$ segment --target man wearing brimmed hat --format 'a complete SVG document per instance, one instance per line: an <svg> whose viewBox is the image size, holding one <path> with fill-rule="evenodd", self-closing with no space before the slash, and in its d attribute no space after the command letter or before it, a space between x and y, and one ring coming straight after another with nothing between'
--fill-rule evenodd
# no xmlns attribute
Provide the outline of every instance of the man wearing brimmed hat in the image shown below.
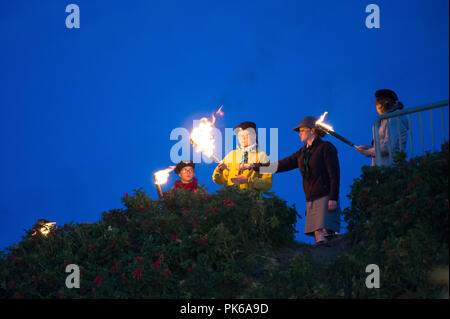
<svg viewBox="0 0 450 319"><path fill-rule="evenodd" d="M270 160L265 152L259 151L256 130L256 124L252 122L247 121L235 126L234 131L238 138L238 148L227 154L220 164L216 168L213 174L213 181L217 184L236 185L242 188L246 188L261 191L268 191L272 185L272 174L262 174L252 169L242 169L242 164L259 163L268 163Z"/></svg>
<svg viewBox="0 0 450 319"><path fill-rule="evenodd" d="M303 188L307 201L306 220L304 233L315 237L316 243L324 243L340 230L340 212L339 203L340 169L337 154L337 150L331 143L320 139L327 134L315 126L317 119L311 116L306 116L294 130L299 133L302 142L307 143L293 154L277 162L275 166L277 173L298 169L303 177ZM250 165L248 166L256 170L265 165Z"/></svg>

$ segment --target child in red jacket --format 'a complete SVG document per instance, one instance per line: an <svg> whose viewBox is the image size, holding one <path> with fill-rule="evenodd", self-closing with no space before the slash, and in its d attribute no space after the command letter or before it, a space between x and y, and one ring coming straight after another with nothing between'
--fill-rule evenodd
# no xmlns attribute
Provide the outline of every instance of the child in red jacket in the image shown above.
<svg viewBox="0 0 450 319"><path fill-rule="evenodd" d="M180 161L182 162L178 163L175 169L175 173L180 177L180 180L176 181L174 184L173 189L183 188L184 189L189 189L194 192L196 191L198 187L198 183L196 178L194 177L195 175L195 165L196 164L191 161Z"/></svg>

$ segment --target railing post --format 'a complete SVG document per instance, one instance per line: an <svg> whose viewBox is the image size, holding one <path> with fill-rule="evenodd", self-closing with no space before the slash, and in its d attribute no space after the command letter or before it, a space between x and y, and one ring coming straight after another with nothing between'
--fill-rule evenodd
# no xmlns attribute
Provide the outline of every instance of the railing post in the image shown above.
<svg viewBox="0 0 450 319"><path fill-rule="evenodd" d="M420 134L421 150L423 156L424 153L423 136L422 120L421 111L418 112L419 118L420 130Z"/></svg>
<svg viewBox="0 0 450 319"><path fill-rule="evenodd" d="M435 144L434 131L433 118L432 109L430 109L430 125L432 140L432 149L434 152L435 148Z"/></svg>
<svg viewBox="0 0 450 319"><path fill-rule="evenodd" d="M402 142L401 135L400 120L400 116L395 117L397 118L397 128L399 148L399 150L402 150Z"/></svg>
<svg viewBox="0 0 450 319"><path fill-rule="evenodd" d="M420 140L422 156L424 153L424 136L422 118L422 111L430 110L430 124L433 150L435 149L436 145L434 130L433 115L432 109L439 107L440 108L442 129L443 142L446 142L445 124L445 120L443 107L448 106L450 101L446 100L443 101L437 102L421 106L403 110L398 110L394 112L380 115L375 121L372 128L374 141L375 154L375 158L373 162L375 165L379 166L381 162L381 154L379 134L379 130L382 120L386 120L389 121L395 117L397 117L397 126L400 150L402 149L401 122L400 116L407 115L408 117L408 127L410 146L411 156L414 156L413 148L412 130L411 119L411 113L418 113L420 130ZM394 144L393 146L390 140L386 145L389 149L390 161L393 157L392 151ZM390 122L386 129L391 130ZM388 134L390 136L389 131Z"/></svg>
<svg viewBox="0 0 450 319"><path fill-rule="evenodd" d="M408 124L409 130L408 128L410 142L411 158L413 155L413 147L412 134L411 117L409 113L408 116Z"/></svg>

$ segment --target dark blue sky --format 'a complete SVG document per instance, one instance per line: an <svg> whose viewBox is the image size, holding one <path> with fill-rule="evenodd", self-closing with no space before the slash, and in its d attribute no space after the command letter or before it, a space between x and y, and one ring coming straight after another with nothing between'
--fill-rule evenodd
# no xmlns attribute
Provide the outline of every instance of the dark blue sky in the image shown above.
<svg viewBox="0 0 450 319"><path fill-rule="evenodd" d="M304 116L329 112L328 119L337 132L358 144L369 144L372 138L371 127L377 115L373 95L378 88L394 89L407 108L446 99L449 94L449 25L447 0L420 1L376 0L381 12L381 29L367 29L365 7L372 2L356 0L342 1L184 1L0 0L0 110L1 114L0 249L13 244L41 217L58 223L98 221L103 211L120 207L122 194L141 187L154 199L157 195L151 177L153 172L171 165L169 153L175 142L169 139L172 128L181 127L192 128L192 120L209 115L223 104L225 115L216 125L222 130L247 120L255 121L258 127L278 128L280 157L290 155L302 145L293 129ZM331 137L326 137L338 148L341 167L341 199L343 208L349 205L347 196L354 178L359 177L362 165L370 165L370 161L345 144ZM302 216L306 206L299 171L274 175L273 192L295 205ZM79 4L81 12L81 29L67 29L65 6L71 3ZM213 192L219 188L210 180L215 165L198 164L197 178ZM303 234L304 218L298 225L300 241L313 242Z"/></svg>

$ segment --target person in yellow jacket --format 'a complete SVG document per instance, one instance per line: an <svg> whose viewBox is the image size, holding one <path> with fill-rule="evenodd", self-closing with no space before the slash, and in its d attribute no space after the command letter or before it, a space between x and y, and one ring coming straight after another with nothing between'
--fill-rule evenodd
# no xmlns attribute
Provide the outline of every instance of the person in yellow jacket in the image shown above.
<svg viewBox="0 0 450 319"><path fill-rule="evenodd" d="M260 173L252 169L242 169L244 164L259 163L269 163L270 159L265 152L259 151L256 130L256 123L246 121L236 126L234 130L238 138L238 149L234 150L227 154L221 162L216 168L213 174L213 182L220 185L237 185L242 189L246 188L261 191L268 191L272 186L272 174Z"/></svg>

